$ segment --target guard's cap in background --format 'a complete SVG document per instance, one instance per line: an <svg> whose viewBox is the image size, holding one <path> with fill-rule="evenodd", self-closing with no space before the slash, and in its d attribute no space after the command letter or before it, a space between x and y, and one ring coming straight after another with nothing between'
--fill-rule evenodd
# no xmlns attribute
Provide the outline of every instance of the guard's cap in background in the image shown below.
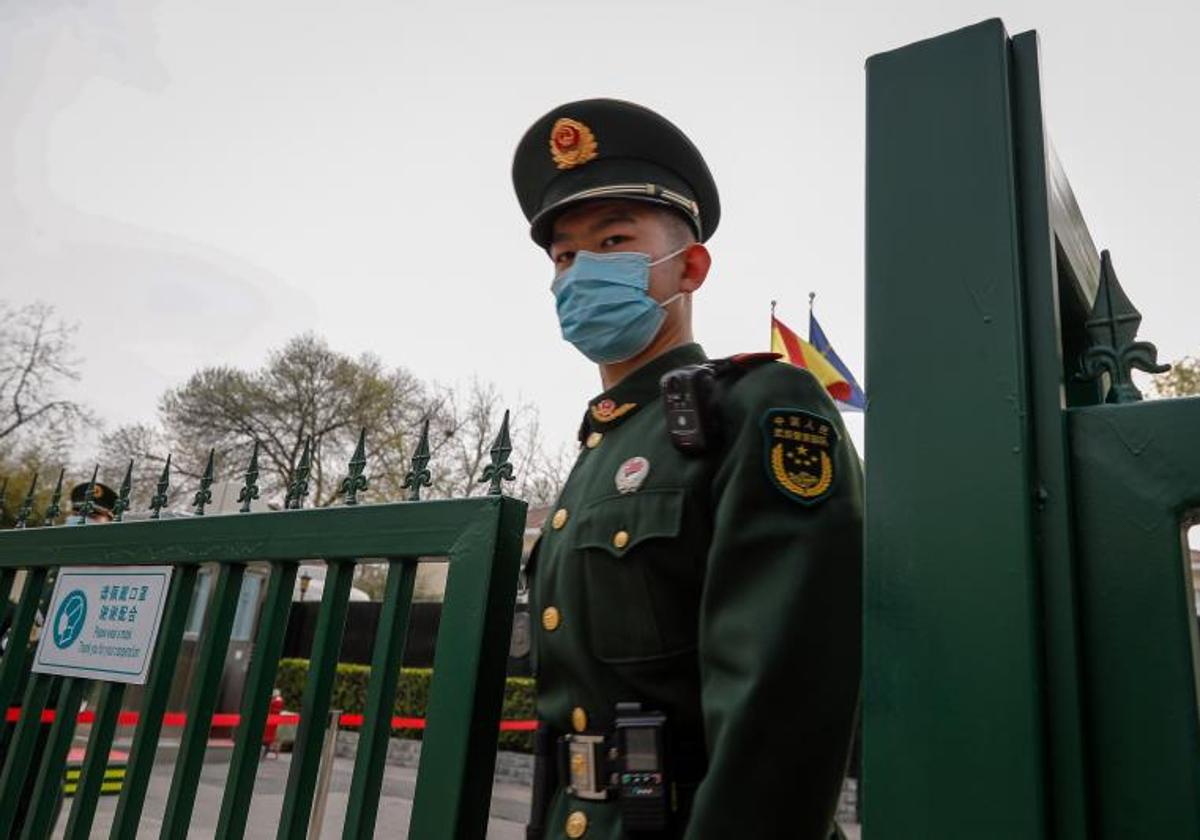
<svg viewBox="0 0 1200 840"><path fill-rule="evenodd" d="M117 500L116 492L103 483L97 482L92 486L92 501L95 508L107 512L111 512ZM89 481L75 485L71 490L69 498L73 510L77 511L82 508L89 485Z"/></svg>
<svg viewBox="0 0 1200 840"><path fill-rule="evenodd" d="M549 247L554 219L565 210L587 200L617 198L651 202L679 211L691 225L699 241L708 241L718 225L720 210L718 192L710 172L698 149L678 127L657 113L633 103L610 99L591 99L561 105L537 120L520 141L514 156L513 181L520 205L531 226L531 238L544 249Z"/></svg>

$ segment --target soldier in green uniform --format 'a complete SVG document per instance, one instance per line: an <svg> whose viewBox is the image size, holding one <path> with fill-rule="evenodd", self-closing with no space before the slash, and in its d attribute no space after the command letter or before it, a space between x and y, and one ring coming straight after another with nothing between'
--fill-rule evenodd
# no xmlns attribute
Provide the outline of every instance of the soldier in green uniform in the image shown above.
<svg viewBox="0 0 1200 840"><path fill-rule="evenodd" d="M603 389L584 409L577 460L526 568L536 626L534 649L538 687L538 762L529 837L829 838L854 726L859 692L862 549L861 465L832 401L811 374L759 353L710 361L691 335L692 298L707 278L712 257L705 245L720 219L717 188L698 150L676 126L652 111L627 102L600 99L563 104L536 121L518 145L513 166L514 185L535 242L554 262L553 292L563 337L598 365Z"/></svg>

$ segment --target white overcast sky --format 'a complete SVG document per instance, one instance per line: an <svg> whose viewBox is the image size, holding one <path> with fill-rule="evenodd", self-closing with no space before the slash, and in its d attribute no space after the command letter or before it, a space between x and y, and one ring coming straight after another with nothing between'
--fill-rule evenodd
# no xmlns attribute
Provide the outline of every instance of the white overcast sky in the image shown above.
<svg viewBox="0 0 1200 840"><path fill-rule="evenodd" d="M540 407L551 443L571 440L586 400L600 389L594 368L559 339L549 288L552 266L530 242L509 182L512 147L529 123L561 101L594 96L629 98L659 110L686 130L702 149L721 188L724 220L712 242L715 268L696 302L697 334L712 356L767 348L769 300L779 299L779 316L803 332L810 289L827 332L854 371L863 367L864 62L869 55L997 15L1013 34L1033 27L1041 33L1048 126L1098 245L1112 250L1118 274L1145 317L1142 332L1169 359L1199 352L1200 271L1193 246L1200 229L1200 2L1165 3L784 2L245 2L0 0L0 298L16 303L45 299L78 328L86 364L76 393L109 425L152 419L159 394L206 364L258 365L290 336L311 329L345 352L370 351L427 379L460 383L475 374ZM930 371L931 399L953 398L953 386Z"/></svg>

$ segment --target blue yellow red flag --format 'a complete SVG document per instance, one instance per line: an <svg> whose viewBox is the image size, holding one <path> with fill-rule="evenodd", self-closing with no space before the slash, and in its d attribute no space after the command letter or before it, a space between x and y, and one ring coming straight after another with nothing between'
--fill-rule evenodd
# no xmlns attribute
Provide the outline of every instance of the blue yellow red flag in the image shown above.
<svg viewBox="0 0 1200 840"><path fill-rule="evenodd" d="M809 328L809 343L820 354L838 371L849 386L850 392L848 399L840 400L846 407L862 411L866 411L866 397L849 368L839 357L810 309Z"/></svg>
<svg viewBox="0 0 1200 840"><path fill-rule="evenodd" d="M799 367L807 368L836 401L846 403L852 396L851 386L844 376L822 355L809 343L803 340L772 314L771 319L771 351L782 355L782 360Z"/></svg>

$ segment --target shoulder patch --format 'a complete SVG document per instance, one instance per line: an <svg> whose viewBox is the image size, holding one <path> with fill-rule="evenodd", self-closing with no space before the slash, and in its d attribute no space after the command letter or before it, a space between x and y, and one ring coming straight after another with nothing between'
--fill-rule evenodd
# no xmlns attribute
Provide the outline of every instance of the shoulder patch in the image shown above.
<svg viewBox="0 0 1200 840"><path fill-rule="evenodd" d="M822 501L830 494L835 480L834 453L838 438L834 424L822 416L797 408L778 407L769 409L763 416L761 423L764 437L764 463L769 479L784 496L806 505L813 505Z"/></svg>

